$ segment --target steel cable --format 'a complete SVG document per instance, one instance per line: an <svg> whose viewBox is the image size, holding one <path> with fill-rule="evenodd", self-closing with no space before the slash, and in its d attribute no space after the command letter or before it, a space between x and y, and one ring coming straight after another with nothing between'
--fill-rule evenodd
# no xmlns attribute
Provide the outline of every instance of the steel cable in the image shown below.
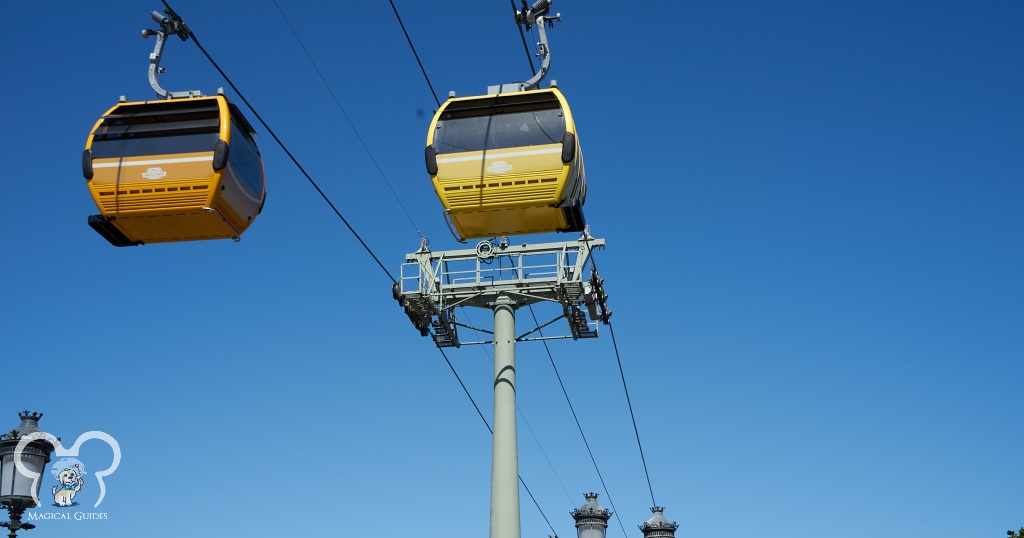
<svg viewBox="0 0 1024 538"><path fill-rule="evenodd" d="M260 123L291 160L303 175L359 242L362 246L393 283L398 282L385 267L381 261L318 185L276 134L223 70L201 44L191 29L187 29L188 36L193 40L201 52L252 112ZM167 0L161 0L170 11L174 12L173 8L168 4Z"/></svg>

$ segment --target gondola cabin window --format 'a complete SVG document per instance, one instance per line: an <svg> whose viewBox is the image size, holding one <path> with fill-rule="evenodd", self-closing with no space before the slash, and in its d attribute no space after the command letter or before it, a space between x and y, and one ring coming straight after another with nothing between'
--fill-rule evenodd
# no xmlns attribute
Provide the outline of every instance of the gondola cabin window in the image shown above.
<svg viewBox="0 0 1024 538"><path fill-rule="evenodd" d="M565 118L557 102L544 104L548 108L523 110L524 107L500 107L446 112L437 123L433 140L436 150L440 154L522 147L561 143L566 130Z"/></svg>
<svg viewBox="0 0 1024 538"><path fill-rule="evenodd" d="M191 103L186 103L190 107L172 106L167 106L155 111L151 104L137 112L127 107L104 119L103 123L94 135L91 149L96 159L204 152L212 151L219 137L219 118L217 106L196 106Z"/></svg>
<svg viewBox="0 0 1024 538"><path fill-rule="evenodd" d="M264 185L263 179L264 175L261 157L251 134L248 129L243 129L233 115L231 123L231 131L230 158L231 164L247 189L257 197L262 197Z"/></svg>

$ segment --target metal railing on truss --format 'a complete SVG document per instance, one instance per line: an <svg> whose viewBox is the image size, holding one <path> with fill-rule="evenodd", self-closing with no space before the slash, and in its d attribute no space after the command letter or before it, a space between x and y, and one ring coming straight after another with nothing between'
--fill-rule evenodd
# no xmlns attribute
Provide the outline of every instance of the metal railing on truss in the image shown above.
<svg viewBox="0 0 1024 538"><path fill-rule="evenodd" d="M518 337L517 341L565 338L597 338L597 320L606 322L609 314L600 298L601 290L592 284L597 281L595 274L589 280L583 277L593 249L605 248L605 240L592 238L587 228L576 242L510 245L506 237L497 242L481 241L475 249L431 252L424 242L418 251L407 255L401 270L399 283L393 287L393 294L422 336L431 335L439 348L492 342L460 342L457 330L460 326L486 333L490 331L457 323L454 310L459 307L475 307L493 309L499 301L519 307L541 302L555 302L563 306L561 315ZM530 336L536 332L562 318L568 320L569 334L560 336ZM588 321L585 311L590 313L592 321Z"/></svg>

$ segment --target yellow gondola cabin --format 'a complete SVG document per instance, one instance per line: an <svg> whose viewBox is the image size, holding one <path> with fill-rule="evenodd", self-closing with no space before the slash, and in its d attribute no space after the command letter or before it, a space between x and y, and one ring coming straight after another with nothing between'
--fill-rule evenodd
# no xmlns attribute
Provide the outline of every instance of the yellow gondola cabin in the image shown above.
<svg viewBox="0 0 1024 538"><path fill-rule="evenodd" d="M117 104L98 120L88 138L83 156L83 173L100 214L89 217L89 225L116 247L154 243L229 238L237 240L261 211L265 198L265 176L261 156L253 137L253 129L235 105L221 95L198 97Z"/></svg>
<svg viewBox="0 0 1024 538"><path fill-rule="evenodd" d="M556 87L545 89L461 98L449 98L434 115L427 137L426 164L436 192L459 239L528 234L559 231L583 231L585 224L582 208L586 195L585 170L574 123L566 99Z"/></svg>

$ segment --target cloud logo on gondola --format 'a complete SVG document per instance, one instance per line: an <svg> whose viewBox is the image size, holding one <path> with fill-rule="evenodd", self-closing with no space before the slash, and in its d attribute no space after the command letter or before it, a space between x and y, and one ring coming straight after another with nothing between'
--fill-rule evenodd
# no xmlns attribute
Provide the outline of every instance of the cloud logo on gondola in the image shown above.
<svg viewBox="0 0 1024 538"><path fill-rule="evenodd" d="M502 173L510 171L513 167L505 161L501 161L494 161L491 165L487 167L487 171L494 173Z"/></svg>
<svg viewBox="0 0 1024 538"><path fill-rule="evenodd" d="M161 167L151 167L146 170L142 175L143 178L152 180L164 178L167 174Z"/></svg>

